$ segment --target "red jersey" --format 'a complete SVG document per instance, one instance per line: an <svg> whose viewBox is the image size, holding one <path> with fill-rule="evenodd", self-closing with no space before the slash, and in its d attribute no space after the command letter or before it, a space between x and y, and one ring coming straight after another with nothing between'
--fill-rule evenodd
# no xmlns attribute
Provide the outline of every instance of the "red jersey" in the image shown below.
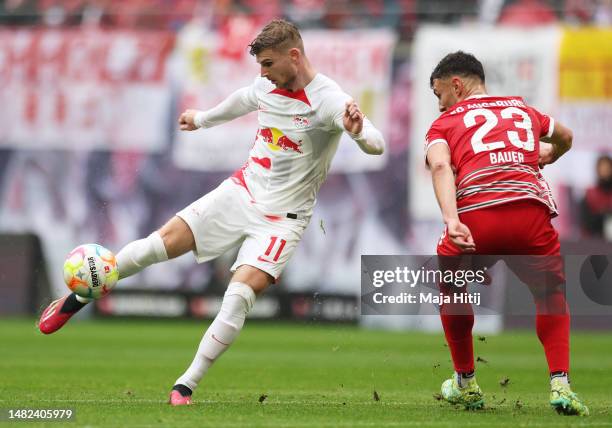
<svg viewBox="0 0 612 428"><path fill-rule="evenodd" d="M526 105L521 97L485 97L471 97L456 104L434 121L426 135L425 154L435 144L447 144L451 154L451 162L456 175L456 191L458 213L465 212L523 199L534 199L546 205L553 216L558 212L548 185L541 174L538 166L539 148L539 138L550 137L554 130L554 119Z"/></svg>

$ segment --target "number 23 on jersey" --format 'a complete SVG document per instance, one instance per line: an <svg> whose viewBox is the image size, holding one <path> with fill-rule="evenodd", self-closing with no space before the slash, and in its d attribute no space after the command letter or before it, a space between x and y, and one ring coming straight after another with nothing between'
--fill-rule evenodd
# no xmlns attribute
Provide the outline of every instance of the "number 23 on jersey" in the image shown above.
<svg viewBox="0 0 612 428"><path fill-rule="evenodd" d="M474 153L506 148L505 140L495 141L486 143L482 140L498 125L499 121L497 114L491 110L483 108L471 110L465 114L463 120L467 129L478 126L476 118L481 117L485 119L474 133L471 139L471 143ZM535 141L532 126L532 121L527 112L516 107L509 107L500 111L501 118L506 119L514 119L513 123L515 130L508 130L506 133L508 141L517 148L527 151L533 151L535 147ZM525 131L519 134L519 130Z"/></svg>

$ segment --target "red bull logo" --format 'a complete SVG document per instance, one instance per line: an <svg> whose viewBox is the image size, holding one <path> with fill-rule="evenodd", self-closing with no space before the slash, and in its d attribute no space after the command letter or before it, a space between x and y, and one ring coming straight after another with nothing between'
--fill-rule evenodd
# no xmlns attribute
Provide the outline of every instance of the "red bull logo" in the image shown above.
<svg viewBox="0 0 612 428"><path fill-rule="evenodd" d="M259 134L265 144L267 144L270 149L274 151L282 150L285 151L291 150L298 153L303 153L300 148L302 144L302 140L295 142L289 138L276 128L263 128L259 130Z"/></svg>

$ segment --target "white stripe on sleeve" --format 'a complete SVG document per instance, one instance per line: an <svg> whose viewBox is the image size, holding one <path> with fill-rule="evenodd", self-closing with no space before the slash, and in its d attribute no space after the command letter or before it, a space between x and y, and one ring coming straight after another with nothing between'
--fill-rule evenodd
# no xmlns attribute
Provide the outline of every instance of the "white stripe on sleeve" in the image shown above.
<svg viewBox="0 0 612 428"><path fill-rule="evenodd" d="M546 136L549 138L552 137L553 131L554 133L555 124L555 120L551 117L549 117L549 127L548 132Z"/></svg>

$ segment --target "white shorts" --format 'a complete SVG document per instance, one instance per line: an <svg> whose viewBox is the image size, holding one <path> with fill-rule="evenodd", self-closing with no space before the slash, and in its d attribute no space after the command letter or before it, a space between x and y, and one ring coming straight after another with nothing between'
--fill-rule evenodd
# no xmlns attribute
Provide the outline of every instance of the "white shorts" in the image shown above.
<svg viewBox="0 0 612 428"><path fill-rule="evenodd" d="M219 256L232 248L241 245L237 258L231 269L232 273L242 265L251 265L269 274L276 280L280 275L302 237L310 219L299 218L294 219L281 215L266 215L253 205L247 190L230 179L227 179L211 192L205 195L177 213L189 226L195 238L196 249L194 253L198 263L206 262Z"/></svg>

